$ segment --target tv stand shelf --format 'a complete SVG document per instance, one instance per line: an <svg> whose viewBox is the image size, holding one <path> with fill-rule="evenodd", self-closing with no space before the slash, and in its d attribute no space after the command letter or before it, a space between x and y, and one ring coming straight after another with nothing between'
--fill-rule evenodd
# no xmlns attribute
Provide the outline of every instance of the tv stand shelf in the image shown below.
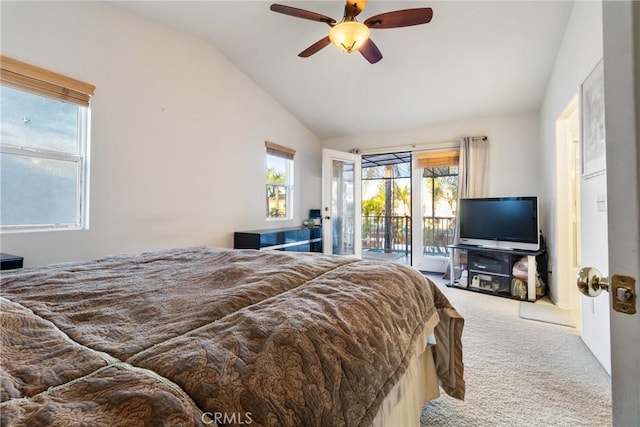
<svg viewBox="0 0 640 427"><path fill-rule="evenodd" d="M545 248L537 251L514 250L466 245L449 245L450 265L450 281L449 286L520 300L533 301L544 295L544 287L541 292L537 292L536 285L540 279L546 287L547 256ZM513 274L513 266L523 257L527 257L527 278L524 283L513 282L518 279ZM456 271L460 272L460 281L456 277ZM464 271L467 273L465 282ZM526 291L522 286L526 286Z"/></svg>

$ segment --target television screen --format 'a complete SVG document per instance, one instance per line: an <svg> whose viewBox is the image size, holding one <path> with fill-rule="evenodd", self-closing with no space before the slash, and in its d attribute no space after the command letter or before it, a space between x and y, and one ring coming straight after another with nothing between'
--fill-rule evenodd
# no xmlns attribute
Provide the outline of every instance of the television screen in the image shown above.
<svg viewBox="0 0 640 427"><path fill-rule="evenodd" d="M482 198L460 199L460 242L464 244L510 249L538 250L540 246L539 237L538 200L536 196L520 197Z"/></svg>

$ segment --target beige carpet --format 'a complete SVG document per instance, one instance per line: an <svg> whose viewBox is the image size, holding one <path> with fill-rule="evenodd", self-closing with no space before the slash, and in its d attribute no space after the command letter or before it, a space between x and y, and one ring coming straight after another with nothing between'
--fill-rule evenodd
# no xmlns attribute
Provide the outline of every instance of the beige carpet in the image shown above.
<svg viewBox="0 0 640 427"><path fill-rule="evenodd" d="M534 303L530 302L519 302L519 310L518 314L520 318L551 323L564 326L575 327L570 311L559 308L552 303L547 297L543 297Z"/></svg>
<svg viewBox="0 0 640 427"><path fill-rule="evenodd" d="M535 426L602 427L611 425L611 409L610 378L586 347L574 328L519 318L519 301L446 287L438 276L428 276L435 279L452 303L465 318L463 341L467 395L465 401L459 401L444 394L424 407L421 419L421 426L484 427L482 426L529 427Z"/></svg>

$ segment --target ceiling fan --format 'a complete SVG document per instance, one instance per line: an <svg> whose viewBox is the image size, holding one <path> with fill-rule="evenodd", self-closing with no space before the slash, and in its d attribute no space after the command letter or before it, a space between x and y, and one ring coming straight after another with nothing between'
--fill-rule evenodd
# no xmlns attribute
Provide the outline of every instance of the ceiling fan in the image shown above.
<svg viewBox="0 0 640 427"><path fill-rule="evenodd" d="M432 20L433 12L431 8L418 8L399 10L379 14L367 19L362 23L358 22L356 18L366 6L367 0L346 0L343 19L337 24L335 19L318 13L280 4L273 4L269 7L272 11L304 19L326 23L331 27L328 35L299 53L299 57L309 57L328 45L332 43L345 52L359 51L367 61L373 64L381 60L382 55L379 49L370 37L370 29L382 29L404 27L428 23Z"/></svg>

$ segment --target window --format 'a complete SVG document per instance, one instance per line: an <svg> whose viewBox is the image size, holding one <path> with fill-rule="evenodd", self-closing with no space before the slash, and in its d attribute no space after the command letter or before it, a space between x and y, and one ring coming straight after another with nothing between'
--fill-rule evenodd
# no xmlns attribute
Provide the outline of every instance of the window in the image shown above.
<svg viewBox="0 0 640 427"><path fill-rule="evenodd" d="M87 228L87 155L89 120L89 102L94 90L93 86L5 57L1 57L0 117L0 223L2 231L69 229Z"/></svg>
<svg viewBox="0 0 640 427"><path fill-rule="evenodd" d="M448 252L446 246L452 244L455 232L455 217L457 209L458 193L458 174L459 154L459 150L418 153L418 165L422 170L422 202L423 256L445 256Z"/></svg>
<svg viewBox="0 0 640 427"><path fill-rule="evenodd" d="M295 150L266 141L266 148L266 219L292 219L293 203L293 169Z"/></svg>

